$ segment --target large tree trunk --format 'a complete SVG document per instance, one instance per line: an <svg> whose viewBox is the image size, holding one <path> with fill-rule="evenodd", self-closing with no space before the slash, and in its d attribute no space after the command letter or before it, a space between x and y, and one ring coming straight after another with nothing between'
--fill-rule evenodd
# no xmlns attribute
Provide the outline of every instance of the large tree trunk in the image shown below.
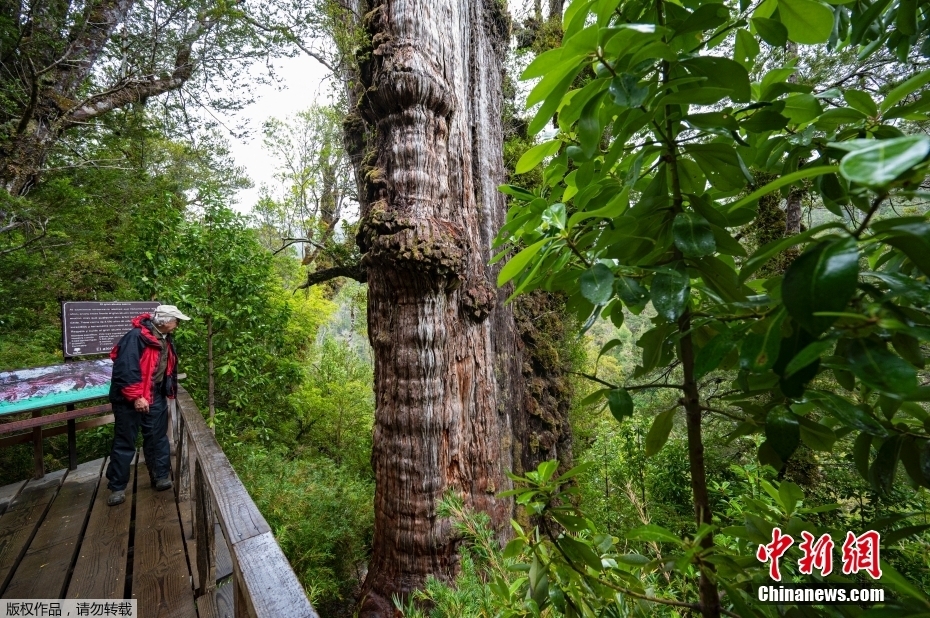
<svg viewBox="0 0 930 618"><path fill-rule="evenodd" d="M368 273L369 336L375 355L376 420L372 460L376 481L374 542L361 608L362 617L393 616L392 595L404 596L424 583L426 576L452 577L457 567L457 540L450 522L436 517L436 504L449 490L461 493L470 507L488 513L492 524L502 531L511 515L511 503L495 496L510 485L504 473L511 468L510 412L521 381L514 320L493 283L495 273L487 266L492 238L504 218L505 204L495 187L503 180L501 110L501 70L508 22L496 0L376 1L364 19L373 44L371 60L360 69L365 92L359 103L360 117L347 121L351 152L363 151L360 170L365 180L359 239Z"/></svg>

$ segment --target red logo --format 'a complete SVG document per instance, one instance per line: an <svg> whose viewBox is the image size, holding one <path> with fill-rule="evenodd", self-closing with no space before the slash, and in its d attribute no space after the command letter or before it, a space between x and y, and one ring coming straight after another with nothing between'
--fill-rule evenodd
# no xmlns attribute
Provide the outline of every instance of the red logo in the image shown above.
<svg viewBox="0 0 930 618"><path fill-rule="evenodd" d="M880 533L870 530L857 537L853 532L847 532L846 539L842 546L842 573L848 575L857 573L861 570L869 574L873 579L878 580L882 574L880 566ZM818 538L809 532L805 531L801 533L803 540L799 545L802 555L798 563L800 574L811 575L816 568L822 576L829 575L833 569L833 554L834 542L829 534L824 534ZM789 535L783 534L780 528L776 527L772 532L772 539L770 543L758 546L756 557L761 563L769 562L770 577L775 581L781 581L781 577L779 561L794 543L794 539Z"/></svg>

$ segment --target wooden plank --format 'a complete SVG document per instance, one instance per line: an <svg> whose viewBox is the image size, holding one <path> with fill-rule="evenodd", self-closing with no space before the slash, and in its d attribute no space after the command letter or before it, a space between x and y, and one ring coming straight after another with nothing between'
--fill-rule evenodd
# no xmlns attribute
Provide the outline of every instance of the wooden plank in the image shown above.
<svg viewBox="0 0 930 618"><path fill-rule="evenodd" d="M49 415L39 416L18 421L7 423L0 425L0 435L43 426L49 424L99 414L111 412L111 404L78 409Z"/></svg>
<svg viewBox="0 0 930 618"><path fill-rule="evenodd" d="M0 488L0 515L2 515L6 510L11 501L15 498L26 483L26 481L20 481Z"/></svg>
<svg viewBox="0 0 930 618"><path fill-rule="evenodd" d="M0 518L0 598L18 563L25 553L32 538L42 521L49 506L58 490L68 471L60 470L49 474L38 480L30 480L10 504L7 510Z"/></svg>
<svg viewBox="0 0 930 618"><path fill-rule="evenodd" d="M102 426L114 422L114 415L108 415L76 423L75 428L76 431ZM5 448L9 446L25 443L32 443L34 438L32 433L24 433L0 439L0 448ZM67 425L43 429L42 432L43 438L47 438L65 433L69 430Z"/></svg>
<svg viewBox="0 0 930 618"><path fill-rule="evenodd" d="M231 545L270 532L270 528L247 492L189 395L184 389L179 389L177 401L179 411L183 416L190 435L190 449L196 451L196 458L202 466L207 485L215 503L224 534Z"/></svg>
<svg viewBox="0 0 930 618"><path fill-rule="evenodd" d="M248 608L236 608L237 613L246 613L257 618L319 618L309 602L304 591L286 558L270 532L233 544L233 556L235 567L234 577L238 585L242 587Z"/></svg>
<svg viewBox="0 0 930 618"><path fill-rule="evenodd" d="M219 581L229 576L233 573L233 565L230 550L222 531L222 527L216 522L214 536L216 547L216 580Z"/></svg>
<svg viewBox="0 0 930 618"><path fill-rule="evenodd" d="M130 467L130 481L126 489L126 501L122 504L111 507L106 504L110 493L106 486L105 465L100 477L98 490L91 511L84 537L65 598L74 599L121 599L124 595L132 504L135 467L135 458Z"/></svg>
<svg viewBox="0 0 930 618"><path fill-rule="evenodd" d="M4 592L5 598L62 598L68 573L72 565L80 536L83 531L100 476L103 458L80 465L69 473Z"/></svg>
<svg viewBox="0 0 930 618"><path fill-rule="evenodd" d="M204 595L197 598L196 602L199 618L215 618L218 616L214 596L211 594L207 595Z"/></svg>
<svg viewBox="0 0 930 618"><path fill-rule="evenodd" d="M142 618L196 618L196 608L177 509L172 491L156 492L147 481L149 473L141 461L137 467L137 485L132 590L132 597L137 598Z"/></svg>
<svg viewBox="0 0 930 618"><path fill-rule="evenodd" d="M179 450L178 457L172 459L172 473L174 481L183 536L186 546L189 565L197 565L197 543L194 532L193 517L194 504L189 487L191 475L187 474L187 490L181 488L184 481L184 470L188 468L189 461L188 450L185 442L183 448ZM194 590L199 590L199 576L197 568L193 568L191 573L192 577L192 586ZM182 473L178 473L177 466L180 461Z"/></svg>

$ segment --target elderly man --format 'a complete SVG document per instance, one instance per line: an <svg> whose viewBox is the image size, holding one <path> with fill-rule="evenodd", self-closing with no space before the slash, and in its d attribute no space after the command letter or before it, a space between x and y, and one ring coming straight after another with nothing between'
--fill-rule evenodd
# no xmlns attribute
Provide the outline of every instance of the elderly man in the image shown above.
<svg viewBox="0 0 930 618"><path fill-rule="evenodd" d="M177 390L177 357L171 335L181 320L190 320L175 305L159 305L153 314L143 313L132 320L134 328L125 334L111 352L113 367L111 386L109 396L115 416L115 434L106 475L111 493L107 503L112 506L125 502L125 490L130 478L130 466L135 453L135 442L141 424L143 439L143 451L153 486L159 491L171 488L169 453L167 400L175 397Z"/></svg>

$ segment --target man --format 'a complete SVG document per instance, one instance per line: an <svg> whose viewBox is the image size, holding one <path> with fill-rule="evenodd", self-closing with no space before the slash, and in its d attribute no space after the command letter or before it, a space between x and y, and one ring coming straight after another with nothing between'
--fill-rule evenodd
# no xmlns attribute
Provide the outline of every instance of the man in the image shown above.
<svg viewBox="0 0 930 618"><path fill-rule="evenodd" d="M170 448L167 433L168 417L167 400L175 397L177 390L177 357L171 335L181 320L190 320L175 305L159 305L153 314L143 313L132 320L133 329L123 336L110 353L113 364L112 378L109 396L115 417L115 436L106 475L111 493L107 504L113 506L125 502L125 490L130 478L130 466L135 453L135 442L141 425L143 437L143 449L152 484L159 492L173 487L170 478Z"/></svg>

